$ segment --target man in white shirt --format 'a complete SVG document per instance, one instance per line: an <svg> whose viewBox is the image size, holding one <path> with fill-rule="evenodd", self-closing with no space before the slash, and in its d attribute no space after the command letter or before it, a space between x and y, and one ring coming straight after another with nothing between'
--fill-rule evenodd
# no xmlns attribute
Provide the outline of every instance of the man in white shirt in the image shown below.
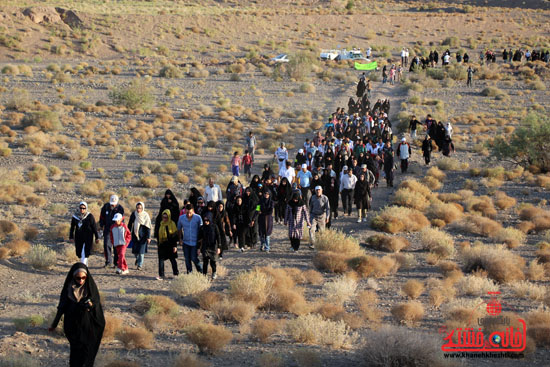
<svg viewBox="0 0 550 367"><path fill-rule="evenodd" d="M406 58L406 49L404 46L401 52L401 66L406 66L405 62Z"/></svg>
<svg viewBox="0 0 550 367"><path fill-rule="evenodd" d="M286 166L286 162L288 159L288 152L283 141L281 144L279 148L278 147L274 155L278 162L278 165L279 171L284 170Z"/></svg>
<svg viewBox="0 0 550 367"><path fill-rule="evenodd" d="M290 161L286 161L286 168L281 170L279 173L280 174L282 180L282 177L286 177L290 184L294 183L296 174L294 169L291 165Z"/></svg>
<svg viewBox="0 0 550 367"><path fill-rule="evenodd" d="M344 215L351 216L352 208L353 191L355 187L357 181L357 177L353 173L352 169L348 169L342 177L339 190L340 191L343 205Z"/></svg>
<svg viewBox="0 0 550 367"><path fill-rule="evenodd" d="M209 182L205 189L205 193L204 198L206 202L212 201L217 202L223 200L222 193L220 186L214 183L214 179L213 178L209 178Z"/></svg>

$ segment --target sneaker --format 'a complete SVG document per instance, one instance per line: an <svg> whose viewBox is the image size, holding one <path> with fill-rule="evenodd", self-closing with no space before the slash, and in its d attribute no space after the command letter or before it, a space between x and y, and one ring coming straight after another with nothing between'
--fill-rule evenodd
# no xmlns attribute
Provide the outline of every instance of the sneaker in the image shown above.
<svg viewBox="0 0 550 367"><path fill-rule="evenodd" d="M314 245L309 245L310 250L311 249L315 249Z"/></svg>
<svg viewBox="0 0 550 367"><path fill-rule="evenodd" d="M240 252L244 252L245 250L246 249L242 248L241 247Z"/></svg>
<svg viewBox="0 0 550 367"><path fill-rule="evenodd" d="M265 250L265 253L268 254L270 253L270 250Z"/></svg>
<svg viewBox="0 0 550 367"><path fill-rule="evenodd" d="M122 275L126 275L129 274L129 270L128 269L121 272Z"/></svg>
<svg viewBox="0 0 550 367"><path fill-rule="evenodd" d="M357 223L361 223L362 221L362 219L360 218L358 218Z"/></svg>
<svg viewBox="0 0 550 367"><path fill-rule="evenodd" d="M164 277L157 276L155 279L160 281L164 280Z"/></svg>
<svg viewBox="0 0 550 367"><path fill-rule="evenodd" d="M291 247L290 250L293 252L297 251L295 249Z"/></svg>
<svg viewBox="0 0 550 367"><path fill-rule="evenodd" d="M367 222L367 218L363 218L363 222Z"/></svg>
<svg viewBox="0 0 550 367"><path fill-rule="evenodd" d="M117 268L116 270L116 274L121 274L122 272L122 270Z"/></svg>
<svg viewBox="0 0 550 367"><path fill-rule="evenodd" d="M140 271L142 271L142 266L137 266L137 270Z"/></svg>
<svg viewBox="0 0 550 367"><path fill-rule="evenodd" d="M215 280L217 278L217 274L213 273L215 274L212 274L212 280Z"/></svg>
<svg viewBox="0 0 550 367"><path fill-rule="evenodd" d="M218 259L219 261L223 260L223 257L220 255Z"/></svg>
<svg viewBox="0 0 550 367"><path fill-rule="evenodd" d="M104 268L108 268L111 264L108 262L106 262L104 266Z"/></svg>

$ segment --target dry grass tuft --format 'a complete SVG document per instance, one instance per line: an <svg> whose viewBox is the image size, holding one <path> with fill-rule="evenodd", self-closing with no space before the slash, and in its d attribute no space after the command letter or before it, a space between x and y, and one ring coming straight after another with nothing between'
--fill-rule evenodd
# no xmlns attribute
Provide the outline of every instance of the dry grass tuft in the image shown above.
<svg viewBox="0 0 550 367"><path fill-rule="evenodd" d="M481 196L477 197L473 196L466 200L465 201L465 207L468 212L475 214L480 214L486 217L494 219L498 213L494 207L493 200L488 196Z"/></svg>
<svg viewBox="0 0 550 367"><path fill-rule="evenodd" d="M491 235L491 238L495 240L498 243L502 243L506 244L510 249L515 248L524 244L526 240L526 235L521 231L517 229L509 227L510 228L503 228Z"/></svg>
<svg viewBox="0 0 550 367"><path fill-rule="evenodd" d="M208 289L211 285L209 278L205 276L201 273L195 271L188 274L181 275L174 280L171 285L171 290L178 295L183 297L184 296L192 295L200 293Z"/></svg>
<svg viewBox="0 0 550 367"><path fill-rule="evenodd" d="M182 352L179 356L175 358L171 366L174 367L208 367L209 363L206 362L201 360L196 356L192 354L184 352Z"/></svg>
<svg viewBox="0 0 550 367"><path fill-rule="evenodd" d="M190 341L198 346L201 353L214 354L222 350L233 338L231 331L220 325L215 325L202 323L186 329L186 335Z"/></svg>
<svg viewBox="0 0 550 367"><path fill-rule="evenodd" d="M372 323L376 325L381 321L382 317L382 313L377 307L378 302L378 298L375 291L371 290L365 290L358 293L355 301L358 308L362 316L367 320Z"/></svg>
<svg viewBox="0 0 550 367"><path fill-rule="evenodd" d="M146 329L142 327L132 327L124 326L116 335L116 339L122 342L125 348L129 350L134 349L151 349L154 337L152 333Z"/></svg>
<svg viewBox="0 0 550 367"><path fill-rule="evenodd" d="M225 297L223 294L216 292L204 291L197 294L194 298L198 304L200 308L204 310L211 311L213 305L225 299Z"/></svg>
<svg viewBox="0 0 550 367"><path fill-rule="evenodd" d="M527 331L528 335L534 340L537 346L546 347L550 347L550 309L547 307L542 307L542 306L530 311L526 314L525 318L527 325Z"/></svg>
<svg viewBox="0 0 550 367"><path fill-rule="evenodd" d="M483 270L487 272L488 277L500 283L507 283L519 280L523 280L525 278L524 274L525 260L520 256L513 253L501 246L496 246L481 245L463 249L460 256L464 264L464 271L468 273L479 270Z"/></svg>
<svg viewBox="0 0 550 367"><path fill-rule="evenodd" d="M369 237L366 239L366 243L372 246L379 251L392 252L396 253L401 251L401 250L410 246L410 242L406 238L398 236L391 236L380 234Z"/></svg>
<svg viewBox="0 0 550 367"><path fill-rule="evenodd" d="M416 191L413 191L406 188L399 188L394 194L392 201L393 204L406 207L411 208L422 211L429 205L429 202L424 195Z"/></svg>
<svg viewBox="0 0 550 367"><path fill-rule="evenodd" d="M474 296L481 296L487 294L487 292L495 292L499 290L498 286L493 280L483 277L472 275L467 276L463 277L458 281L457 286L458 291L463 295Z"/></svg>
<svg viewBox="0 0 550 367"><path fill-rule="evenodd" d="M529 265L525 271L525 273L528 279L532 281L538 281L546 279L545 267L536 260L532 260L529 264Z"/></svg>
<svg viewBox="0 0 550 367"><path fill-rule="evenodd" d="M437 201L435 201L430 204L430 206L426 209L425 214L429 219L434 220L442 220L446 224L453 222L463 217L463 208L459 204L455 203L444 203Z"/></svg>
<svg viewBox="0 0 550 367"><path fill-rule="evenodd" d="M266 343L272 335L278 333L281 329L282 325L280 320L258 319L253 322L251 332L253 336L263 343Z"/></svg>
<svg viewBox="0 0 550 367"><path fill-rule="evenodd" d="M394 306L391 311L392 315L398 322L407 324L408 325L412 325L418 322L423 318L424 314L424 308L420 302L415 301L411 301L406 303L401 303Z"/></svg>
<svg viewBox="0 0 550 367"><path fill-rule="evenodd" d="M541 231L550 229L550 211L544 210L544 209L532 206L527 206L521 210L519 215L521 220L527 220L532 222L534 226L534 230L538 232Z"/></svg>
<svg viewBox="0 0 550 367"><path fill-rule="evenodd" d="M264 305L267 301L273 285L273 279L267 274L257 269L256 269L238 274L234 279L230 281L229 290L231 297L237 300L240 300L254 304L258 307Z"/></svg>
<svg viewBox="0 0 550 367"><path fill-rule="evenodd" d="M57 259L56 252L43 245L38 244L32 247L26 255L27 260L32 267L37 269L44 270L48 270L54 267L56 263Z"/></svg>
<svg viewBox="0 0 550 367"><path fill-rule="evenodd" d="M106 341L113 340L120 331L122 327L123 320L119 318L115 317L111 314L109 313L105 313L105 327L103 335L103 340Z"/></svg>
<svg viewBox="0 0 550 367"><path fill-rule="evenodd" d="M330 281L325 283L322 290L324 294L328 301L337 304L342 304L346 302L352 298L355 294L357 286L357 282L356 280L346 276L339 276Z"/></svg>
<svg viewBox="0 0 550 367"><path fill-rule="evenodd" d="M517 203L516 199L507 195L503 192L502 191L499 191L495 192L495 202L494 202L498 209L505 210L509 208L514 207Z"/></svg>
<svg viewBox="0 0 550 367"><path fill-rule="evenodd" d="M383 209L374 217L371 224L373 228L389 233L410 232L415 232L430 225L430 223L426 217L420 212L414 209L403 207L390 206Z"/></svg>
<svg viewBox="0 0 550 367"><path fill-rule="evenodd" d="M313 269L310 269L303 272L304 283L310 284L313 285L319 285L323 283L324 279L323 275L319 272Z"/></svg>
<svg viewBox="0 0 550 367"><path fill-rule="evenodd" d="M315 235L315 248L319 251L328 251L346 255L350 257L359 256L363 254L363 250L361 249L358 241L354 238L343 233L343 232L335 230L326 230Z"/></svg>
<svg viewBox="0 0 550 367"><path fill-rule="evenodd" d="M349 269L348 262L350 259L350 257L344 254L340 254L335 252L325 251L319 251L314 254L313 263L316 268L322 271L327 271L333 273L341 274L347 272Z"/></svg>
<svg viewBox="0 0 550 367"><path fill-rule="evenodd" d="M399 268L399 264L394 256L388 255L380 258L375 256L367 255L355 258L354 258L349 261L351 267L360 277L368 277L373 276L377 278L383 277L396 272Z"/></svg>
<svg viewBox="0 0 550 367"><path fill-rule="evenodd" d="M545 286L535 284L528 281L517 281L509 284L512 291L516 297L523 298L528 298L535 301L540 301L544 300L547 294L547 290Z"/></svg>
<svg viewBox="0 0 550 367"><path fill-rule="evenodd" d="M333 321L324 319L321 315L315 314L307 314L288 321L286 327L288 333L295 342L311 344L327 345L336 348L348 347L354 341L354 337L351 336L349 330L344 321Z"/></svg>
<svg viewBox="0 0 550 367"><path fill-rule="evenodd" d="M446 258L454 256L456 250L455 250L453 237L448 234L447 233L435 228L424 228L420 233L420 241L424 248L428 250L439 258Z"/></svg>
<svg viewBox="0 0 550 367"><path fill-rule="evenodd" d="M457 229L469 233L483 236L488 237L493 234L502 229L502 225L494 220L478 215L467 215L462 219L454 223Z"/></svg>
<svg viewBox="0 0 550 367"><path fill-rule="evenodd" d="M13 240L4 245L9 251L9 256L22 256L26 254L31 248L31 244L29 242L22 240Z"/></svg>
<svg viewBox="0 0 550 367"><path fill-rule="evenodd" d="M243 301L233 300L223 300L212 305L212 311L216 318L221 321L238 322L236 323L243 324L248 323L254 315L256 310L255 305Z"/></svg>
<svg viewBox="0 0 550 367"><path fill-rule="evenodd" d="M421 282L417 280L413 279L409 280L403 285L401 289L408 297L412 299L416 299L423 293L424 289L424 284Z"/></svg>

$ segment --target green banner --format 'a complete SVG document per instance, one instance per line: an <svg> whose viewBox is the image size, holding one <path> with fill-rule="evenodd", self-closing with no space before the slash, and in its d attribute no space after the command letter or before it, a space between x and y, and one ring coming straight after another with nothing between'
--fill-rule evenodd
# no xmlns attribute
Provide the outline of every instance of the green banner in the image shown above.
<svg viewBox="0 0 550 367"><path fill-rule="evenodd" d="M364 70L366 71L371 70L375 70L377 67L377 63L378 62L374 61L366 64L361 64L357 62L355 62L355 69L358 70Z"/></svg>

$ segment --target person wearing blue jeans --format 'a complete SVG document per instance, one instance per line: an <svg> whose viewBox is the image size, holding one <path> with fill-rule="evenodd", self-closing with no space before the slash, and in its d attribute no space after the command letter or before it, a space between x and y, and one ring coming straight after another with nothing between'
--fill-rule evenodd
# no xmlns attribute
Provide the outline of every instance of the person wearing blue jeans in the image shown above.
<svg viewBox="0 0 550 367"><path fill-rule="evenodd" d="M192 265L194 262L197 271L202 273L202 268L199 262L197 253L198 249L197 244L199 230L203 223L202 218L198 215L194 213L194 209L192 204L187 204L185 207L186 211L185 215L180 216L177 225L180 240L179 241L182 245L183 249L187 273L192 273Z"/></svg>

